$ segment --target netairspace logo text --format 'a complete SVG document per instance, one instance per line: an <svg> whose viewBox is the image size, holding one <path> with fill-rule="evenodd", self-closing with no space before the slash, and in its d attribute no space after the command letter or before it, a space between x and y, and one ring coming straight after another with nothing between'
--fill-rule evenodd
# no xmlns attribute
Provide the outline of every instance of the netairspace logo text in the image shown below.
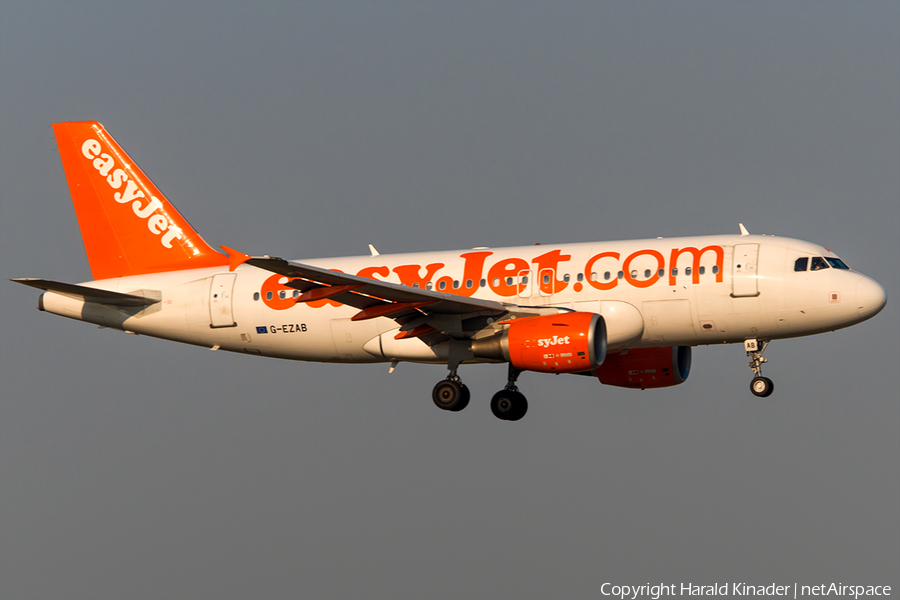
<svg viewBox="0 0 900 600"><path fill-rule="evenodd" d="M892 586L876 585L851 585L840 583L805 585L796 583L790 584L779 584L755 585L742 582L720 583L703 585L690 583L666 584L621 585L604 582L600 590L602 595L616 598L634 600L641 598L649 598L655 600L666 597L683 596L721 596L726 597L781 596L795 599L805 597L840 597L857 599L867 597L885 597L891 595Z"/></svg>

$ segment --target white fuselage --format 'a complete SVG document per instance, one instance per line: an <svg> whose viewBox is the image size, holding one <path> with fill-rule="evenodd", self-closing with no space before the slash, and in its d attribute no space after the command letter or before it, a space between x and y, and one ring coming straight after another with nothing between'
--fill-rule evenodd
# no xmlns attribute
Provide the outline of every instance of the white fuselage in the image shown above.
<svg viewBox="0 0 900 600"><path fill-rule="evenodd" d="M837 268L794 271L795 260L804 257L837 257L821 246L795 239L758 235L712 236L533 246L303 260L307 264L390 282L523 306L544 306L598 313L621 325L618 334L611 328L610 348L702 345L803 336L850 326L874 315L884 305L884 291L877 282L852 270ZM295 290L284 286L288 278L244 264L230 272L227 267L176 271L87 282L90 287L160 298L160 302L144 308L122 308L85 302L47 291L40 302L45 311L126 331L230 351L301 360L332 362L371 362L393 360L446 362L446 357L417 339L393 340L399 324L386 317L351 322L358 309L328 300L297 304Z"/></svg>

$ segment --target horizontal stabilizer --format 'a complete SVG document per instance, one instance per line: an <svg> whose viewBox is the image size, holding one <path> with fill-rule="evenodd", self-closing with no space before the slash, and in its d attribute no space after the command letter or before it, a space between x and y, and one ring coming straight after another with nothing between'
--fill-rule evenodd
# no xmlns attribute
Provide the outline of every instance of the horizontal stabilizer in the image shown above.
<svg viewBox="0 0 900 600"><path fill-rule="evenodd" d="M135 307L151 305L161 301L157 299L113 291L98 289L76 284L71 284L36 278L17 278L12 281L42 290L49 291L73 298L80 299L86 302L125 307Z"/></svg>

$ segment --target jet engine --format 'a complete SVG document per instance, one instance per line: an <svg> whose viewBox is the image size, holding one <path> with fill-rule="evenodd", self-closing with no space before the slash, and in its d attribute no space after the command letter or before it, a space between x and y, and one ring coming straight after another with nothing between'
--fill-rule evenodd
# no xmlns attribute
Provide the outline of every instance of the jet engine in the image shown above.
<svg viewBox="0 0 900 600"><path fill-rule="evenodd" d="M607 385L640 389L667 387L679 384L685 381L689 375L691 363L691 348L687 346L676 346L678 347L644 348L627 350L620 353L607 355L606 359L595 372L600 382Z"/></svg>
<svg viewBox="0 0 900 600"><path fill-rule="evenodd" d="M556 373L572 373L592 370L601 365L606 355L606 332L604 319L599 314L584 312L571 312L552 315L529 317L512 321L504 331L498 335L472 341L471 349L475 357L507 361L520 370Z"/></svg>

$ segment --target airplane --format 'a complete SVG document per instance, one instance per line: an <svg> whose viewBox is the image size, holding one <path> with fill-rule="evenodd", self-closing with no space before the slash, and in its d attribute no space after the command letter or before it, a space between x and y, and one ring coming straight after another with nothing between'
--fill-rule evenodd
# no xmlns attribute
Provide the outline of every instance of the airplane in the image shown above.
<svg viewBox="0 0 900 600"><path fill-rule="evenodd" d="M763 353L771 341L832 331L870 319L886 305L885 289L873 279L850 269L836 254L819 245L797 239L749 233L741 223L740 234L493 248L383 255L370 245L370 255L297 261L268 256L250 256L222 245L224 254L209 246L99 123L85 120L52 125L94 280L76 284L31 278L12 280L41 290L39 310L97 325L219 350L284 359L340 363L390 363L390 372L401 362L446 364L449 375L434 386L431 399L442 410L458 413L468 405L471 396L458 371L461 364L508 363L507 383L489 402L495 417L514 422L524 417L529 404L516 385L522 371L594 376L603 384L643 390L682 384L690 374L692 346L740 343L750 359L752 395L767 398L775 385L762 375Z"/></svg>

